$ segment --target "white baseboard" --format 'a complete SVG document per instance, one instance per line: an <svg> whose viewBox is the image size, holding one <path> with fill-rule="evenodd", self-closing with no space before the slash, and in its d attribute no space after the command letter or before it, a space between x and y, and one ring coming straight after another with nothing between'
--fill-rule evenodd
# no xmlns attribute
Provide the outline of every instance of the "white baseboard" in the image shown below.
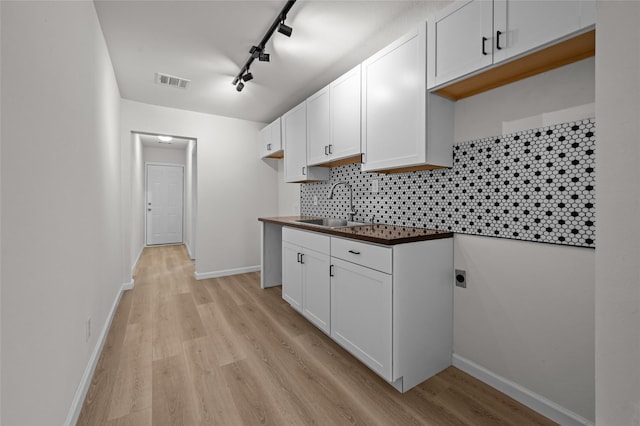
<svg viewBox="0 0 640 426"><path fill-rule="evenodd" d="M195 259L192 253L190 246L186 241L184 244L186 248L190 259L193 260Z"/></svg>
<svg viewBox="0 0 640 426"><path fill-rule="evenodd" d="M194 272L194 276L196 280L200 280L219 277L260 271L260 265L256 265L258 266L254 266L239 268L224 270L209 272L202 273Z"/></svg>
<svg viewBox="0 0 640 426"><path fill-rule="evenodd" d="M97 340L96 345L91 355L75 394L66 419L63 426L73 426L77 423L84 401L92 380L94 372L105 342L114 316L124 291L133 288L134 283L133 280L128 283L122 284L120 289L117 294L102 330Z"/></svg>
<svg viewBox="0 0 640 426"><path fill-rule="evenodd" d="M134 287L134 283L135 285L134 279L130 279L132 280L126 283L123 283L121 287L121 291L132 290Z"/></svg>
<svg viewBox="0 0 640 426"><path fill-rule="evenodd" d="M594 423L567 409L525 388L520 385L500 376L457 354L453 354L453 366L467 373L494 388L506 394L515 400L563 426L593 426Z"/></svg>
<svg viewBox="0 0 640 426"><path fill-rule="evenodd" d="M143 251L145 247L143 246L142 246L139 251L132 265L131 272L132 276L134 274L135 270L140 259Z"/></svg>

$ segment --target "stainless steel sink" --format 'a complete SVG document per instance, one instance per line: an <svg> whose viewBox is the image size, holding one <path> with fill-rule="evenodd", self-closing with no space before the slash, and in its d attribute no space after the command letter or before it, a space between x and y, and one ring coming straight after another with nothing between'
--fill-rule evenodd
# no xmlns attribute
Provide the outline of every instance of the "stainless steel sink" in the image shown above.
<svg viewBox="0 0 640 426"><path fill-rule="evenodd" d="M365 225L365 223L349 221L345 219L335 218L321 218L319 219L307 219L297 220L297 222L330 228L334 228L349 227L360 226Z"/></svg>

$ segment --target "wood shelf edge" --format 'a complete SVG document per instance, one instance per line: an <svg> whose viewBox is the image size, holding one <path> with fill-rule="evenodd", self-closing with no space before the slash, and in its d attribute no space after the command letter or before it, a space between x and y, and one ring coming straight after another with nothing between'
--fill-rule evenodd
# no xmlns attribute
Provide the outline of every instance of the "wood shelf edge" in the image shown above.
<svg viewBox="0 0 640 426"><path fill-rule="evenodd" d="M459 100L554 69L595 55L595 29L593 29L568 39L490 69L446 86L435 90L435 93L453 100Z"/></svg>

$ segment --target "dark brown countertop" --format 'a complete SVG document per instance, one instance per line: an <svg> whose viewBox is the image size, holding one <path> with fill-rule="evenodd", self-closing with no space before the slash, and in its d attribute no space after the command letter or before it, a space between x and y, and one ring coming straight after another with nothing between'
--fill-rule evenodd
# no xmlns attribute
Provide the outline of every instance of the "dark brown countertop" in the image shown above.
<svg viewBox="0 0 640 426"><path fill-rule="evenodd" d="M381 224L366 225L351 227L331 228L297 222L297 220L316 219L318 217L306 216L287 216L285 217L278 217L258 218L259 221L297 228L331 235L387 245L393 245L405 243L454 237L452 232L400 226Z"/></svg>

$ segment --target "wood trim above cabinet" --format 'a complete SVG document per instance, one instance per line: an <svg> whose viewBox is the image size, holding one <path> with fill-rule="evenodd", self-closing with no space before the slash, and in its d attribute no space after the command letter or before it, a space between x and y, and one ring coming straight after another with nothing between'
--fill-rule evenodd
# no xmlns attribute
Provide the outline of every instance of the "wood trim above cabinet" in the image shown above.
<svg viewBox="0 0 640 426"><path fill-rule="evenodd" d="M435 90L435 93L453 100L458 100L478 94L516 81L560 67L595 55L595 28L587 32L506 63L492 68Z"/></svg>
<svg viewBox="0 0 640 426"><path fill-rule="evenodd" d="M332 161L326 163L318 164L317 167L335 167L352 164L357 163L361 163L362 161L362 154L357 154L357 155L350 157L345 158Z"/></svg>

